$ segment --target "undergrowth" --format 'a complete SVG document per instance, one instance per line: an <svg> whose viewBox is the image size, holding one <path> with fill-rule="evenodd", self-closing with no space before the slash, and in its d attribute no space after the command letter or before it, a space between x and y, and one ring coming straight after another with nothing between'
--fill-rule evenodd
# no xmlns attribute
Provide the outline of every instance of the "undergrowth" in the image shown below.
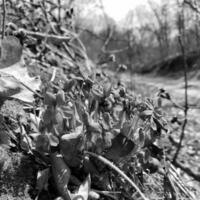
<svg viewBox="0 0 200 200"><path fill-rule="evenodd" d="M45 193L49 200L61 196L64 200L75 199L162 199L193 199L189 191L181 182L176 172L167 157L165 149L160 141L168 135L168 126L163 116L160 96L154 99L147 98L143 99L136 95L117 79L116 73L113 77L107 75L100 65L97 66L90 61L83 45L75 31L66 21L70 22L73 17L73 8L62 8L66 14L62 17L52 16L52 11L59 8L52 1L7 1L6 10L15 13L15 17L7 15L6 21L5 38L11 36L19 39L24 48L23 58L25 59L25 66L34 74L41 75L42 83L39 91L33 91L35 96L34 102L28 104L20 101L26 114L8 115L2 114L2 123L5 128L1 130L1 135L8 135L7 140L2 140L1 145L6 145L10 147L10 151L22 152L34 160L29 167L37 170L37 180L33 180L35 191L32 198L40 200ZM4 149L1 154L2 158L2 168L6 168L9 156ZM15 128L7 126L9 118L16 124Z"/></svg>

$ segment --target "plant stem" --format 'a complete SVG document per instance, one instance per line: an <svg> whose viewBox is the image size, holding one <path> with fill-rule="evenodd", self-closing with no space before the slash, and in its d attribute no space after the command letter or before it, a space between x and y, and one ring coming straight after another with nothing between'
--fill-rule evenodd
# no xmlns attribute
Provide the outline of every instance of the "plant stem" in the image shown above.
<svg viewBox="0 0 200 200"><path fill-rule="evenodd" d="M182 127L181 132L180 140L175 154L173 160L173 162L175 162L181 149L182 143L185 136L185 130L187 123L188 105L188 79L187 75L188 67L186 55L185 50L185 32L184 15L184 5L183 3L181 11L181 15L180 17L182 21L182 27L179 28L179 43L181 50L183 59L184 73L184 81L185 85L184 87L185 91L185 95L184 97L185 101L184 110L184 119Z"/></svg>
<svg viewBox="0 0 200 200"><path fill-rule="evenodd" d="M58 19L59 25L61 22L61 2L62 1L58 0Z"/></svg>
<svg viewBox="0 0 200 200"><path fill-rule="evenodd" d="M103 162L103 163L107 165L123 177L126 181L130 183L131 186L135 188L135 189L140 195L144 200L150 200L146 197L145 196L134 182L122 171L115 165L107 159L103 157L92 152L90 152L86 151L85 153L98 159Z"/></svg>
<svg viewBox="0 0 200 200"><path fill-rule="evenodd" d="M3 40L5 32L5 25L6 11L6 2L5 1L7 0L2 0L2 9L3 13L2 26L2 38L1 36L2 40Z"/></svg>

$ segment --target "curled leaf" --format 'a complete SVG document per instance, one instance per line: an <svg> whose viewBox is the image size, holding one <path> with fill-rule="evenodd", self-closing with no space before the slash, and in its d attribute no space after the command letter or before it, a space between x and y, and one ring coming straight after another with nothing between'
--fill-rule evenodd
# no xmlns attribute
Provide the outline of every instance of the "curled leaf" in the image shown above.
<svg viewBox="0 0 200 200"><path fill-rule="evenodd" d="M53 153L50 155L52 168L53 177L56 184L57 189L59 193L64 199L65 200L71 200L70 193L68 189L68 184L71 174L71 172L69 168L64 161L62 155L61 155L56 152L57 153Z"/></svg>
<svg viewBox="0 0 200 200"><path fill-rule="evenodd" d="M69 166L76 166L80 164L80 160L78 156L78 154L82 147L83 143L83 136L82 132L82 128L84 127L80 126L76 128L74 132L67 134L63 135L61 138L60 144L60 148L65 161Z"/></svg>
<svg viewBox="0 0 200 200"><path fill-rule="evenodd" d="M57 94L56 95L56 103L58 106L66 104L65 103L65 94L63 90L59 90Z"/></svg>
<svg viewBox="0 0 200 200"><path fill-rule="evenodd" d="M48 184L49 172L49 168L45 169L40 171L38 171L37 176L37 181L36 186L37 190L42 191L43 189L47 189Z"/></svg>
<svg viewBox="0 0 200 200"><path fill-rule="evenodd" d="M135 143L131 140L127 139L127 137L126 137L121 133L117 135L112 141L112 145L108 150L105 155L108 158L116 161L123 157L127 156L128 154L132 152L135 146Z"/></svg>
<svg viewBox="0 0 200 200"><path fill-rule="evenodd" d="M63 116L64 116L63 112L60 108L56 108L55 111L54 115L52 119L52 122L55 124L59 124L61 127L63 124Z"/></svg>
<svg viewBox="0 0 200 200"><path fill-rule="evenodd" d="M51 106L54 106L56 103L56 97L53 93L49 92L46 92L44 96L44 104Z"/></svg>
<svg viewBox="0 0 200 200"><path fill-rule="evenodd" d="M99 99L103 97L104 95L104 90L102 86L98 84L94 84L92 87L92 93L96 99Z"/></svg>
<svg viewBox="0 0 200 200"><path fill-rule="evenodd" d="M58 146L59 142L59 140L57 136L51 133L48 134L49 142L50 146L54 146L54 147Z"/></svg>

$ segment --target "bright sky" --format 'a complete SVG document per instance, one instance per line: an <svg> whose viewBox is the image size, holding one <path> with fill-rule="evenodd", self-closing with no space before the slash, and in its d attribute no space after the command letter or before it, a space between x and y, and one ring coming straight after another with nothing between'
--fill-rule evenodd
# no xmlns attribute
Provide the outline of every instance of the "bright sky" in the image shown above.
<svg viewBox="0 0 200 200"><path fill-rule="evenodd" d="M129 10L133 9L138 6L141 5L147 6L148 8L148 0L103 0L103 2L105 9L106 13L117 21L119 21L124 18ZM157 3L158 3L162 1L163 0L152 0Z"/></svg>

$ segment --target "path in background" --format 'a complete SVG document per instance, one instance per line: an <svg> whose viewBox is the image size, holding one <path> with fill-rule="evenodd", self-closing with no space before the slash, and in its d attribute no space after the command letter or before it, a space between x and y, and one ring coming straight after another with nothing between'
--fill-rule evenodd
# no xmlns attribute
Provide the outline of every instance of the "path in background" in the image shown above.
<svg viewBox="0 0 200 200"><path fill-rule="evenodd" d="M125 82L128 87L134 92L144 97L155 97L159 90L161 88L165 89L170 95L173 100L178 104L184 105L184 82L183 78L177 79L147 75L139 75L137 74L131 75L127 73L124 73L120 75L121 80ZM187 123L185 138L181 152L180 151L179 161L186 166L191 167L196 172L200 171L200 109L189 109L188 114L188 125ZM200 105L200 81L193 79L189 81L188 93L189 103L196 106ZM173 116L177 116L183 120L184 114L182 110L173 107L171 103L167 100L163 100L163 108L166 114L166 117L169 121ZM195 187L200 195L200 183L193 180L187 175L183 174L184 179L189 186ZM172 137L178 142L179 140L180 128L176 128L178 129L172 131Z"/></svg>

